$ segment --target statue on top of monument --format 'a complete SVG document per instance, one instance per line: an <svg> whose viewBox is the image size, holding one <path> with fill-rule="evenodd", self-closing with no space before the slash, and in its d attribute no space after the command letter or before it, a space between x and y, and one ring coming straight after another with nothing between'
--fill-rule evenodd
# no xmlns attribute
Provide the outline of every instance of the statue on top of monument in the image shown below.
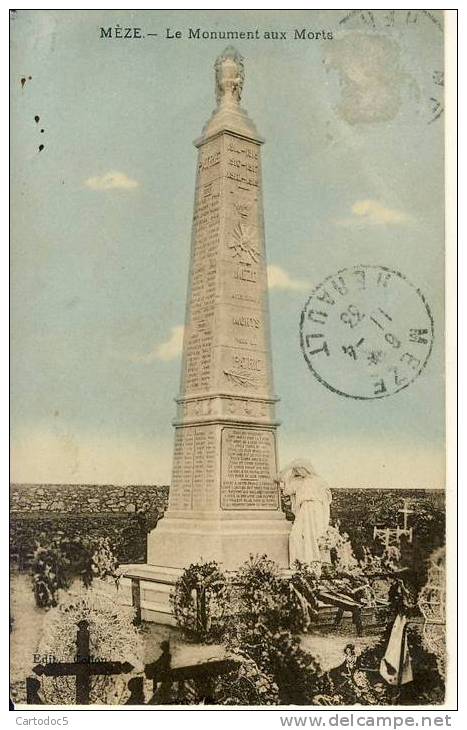
<svg viewBox="0 0 467 730"><path fill-rule="evenodd" d="M224 51L216 60L215 65L216 101L218 105L233 103L238 105L240 101L244 80L244 69L243 58L233 46L229 46Z"/></svg>
<svg viewBox="0 0 467 730"><path fill-rule="evenodd" d="M284 495L291 497L291 507L295 517L289 539L289 561L291 566L297 561L308 563L322 561L318 541L326 533L330 519L330 504L332 499L331 492L326 482L317 475L312 465L306 459L297 459L282 470L278 475L276 481L281 485Z"/></svg>

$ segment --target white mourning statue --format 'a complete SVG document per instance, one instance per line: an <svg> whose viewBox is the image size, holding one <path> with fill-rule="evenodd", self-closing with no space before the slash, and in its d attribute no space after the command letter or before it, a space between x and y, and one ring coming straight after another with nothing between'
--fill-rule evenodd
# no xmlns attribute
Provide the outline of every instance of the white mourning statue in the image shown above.
<svg viewBox="0 0 467 730"><path fill-rule="evenodd" d="M277 478L285 495L291 497L291 507L295 517L289 539L289 559L291 567L296 560L306 563L321 561L318 543L319 538L325 534L329 525L330 515L331 492L326 482L317 475L312 465L306 459L297 459L279 473Z"/></svg>

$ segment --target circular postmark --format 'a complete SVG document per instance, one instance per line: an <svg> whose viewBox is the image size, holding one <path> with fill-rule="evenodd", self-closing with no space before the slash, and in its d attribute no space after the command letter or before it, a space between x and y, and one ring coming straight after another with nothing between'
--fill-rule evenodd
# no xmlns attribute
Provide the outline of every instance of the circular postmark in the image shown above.
<svg viewBox="0 0 467 730"><path fill-rule="evenodd" d="M405 388L419 376L430 357L434 338L433 317L423 293L401 273L383 266L361 265L344 269L328 277L313 290L302 311L300 319L300 344L305 359L311 371L320 382L335 393L355 399L373 399L387 397Z"/></svg>

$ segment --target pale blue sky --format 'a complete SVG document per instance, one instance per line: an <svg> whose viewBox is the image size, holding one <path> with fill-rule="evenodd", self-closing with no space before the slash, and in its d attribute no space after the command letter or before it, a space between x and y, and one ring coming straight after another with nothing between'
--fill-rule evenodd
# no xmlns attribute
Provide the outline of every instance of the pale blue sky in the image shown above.
<svg viewBox="0 0 467 730"><path fill-rule="evenodd" d="M420 14L412 24L401 10L392 26L385 13L375 13L376 31L358 17L339 24L345 12L179 11L19 11L12 23L12 364L13 382L12 415L13 479L23 481L167 482L170 477L174 398L178 390L180 363L176 347L160 348L183 323L196 160L194 141L215 106L212 63L228 42L187 39L188 27L210 30L286 30L288 40L239 40L234 43L245 58L246 80L242 102L267 142L263 149L264 199L268 262L275 268L271 284L283 282L285 288L271 286L270 301L275 384L278 395L280 461L304 454L335 486L443 486L444 411L443 406L443 117L429 124L435 99L442 99L432 74L442 69L442 33L430 17ZM410 387L383 400L357 401L341 397L323 387L309 371L299 348L299 314L311 289L336 270L362 263L382 265L401 271L426 294L435 322L435 345L426 369ZM99 26L136 26L160 36L137 39L99 39ZM294 28L333 31L334 40L293 40ZM165 40L165 27L183 30L182 40ZM359 201L370 201L367 215L357 215Z"/></svg>

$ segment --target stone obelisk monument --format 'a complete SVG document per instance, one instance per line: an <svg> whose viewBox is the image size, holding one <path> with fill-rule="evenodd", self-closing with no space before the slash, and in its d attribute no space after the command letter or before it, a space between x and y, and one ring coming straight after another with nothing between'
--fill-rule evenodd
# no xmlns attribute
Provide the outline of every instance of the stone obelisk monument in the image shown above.
<svg viewBox="0 0 467 730"><path fill-rule="evenodd" d="M201 559L220 561L226 569L235 568L252 553L266 554L284 567L288 567L288 536L290 527L281 510L279 490L273 479L277 473L275 401L272 376L262 198L261 161L262 140L240 103L244 78L243 58L230 46L215 62L215 80L217 107L195 144L199 151L198 160L180 393L177 402L172 478L167 512L148 537L148 562L151 567L182 568Z"/></svg>

